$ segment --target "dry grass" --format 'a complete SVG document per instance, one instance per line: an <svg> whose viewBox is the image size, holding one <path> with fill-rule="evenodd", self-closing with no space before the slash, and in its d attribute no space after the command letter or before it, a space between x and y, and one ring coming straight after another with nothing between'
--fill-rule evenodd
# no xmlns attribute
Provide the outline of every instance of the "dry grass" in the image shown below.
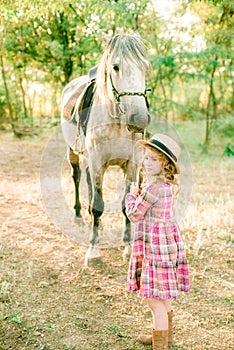
<svg viewBox="0 0 234 350"><path fill-rule="evenodd" d="M103 240L113 235L115 246L102 250L102 263L94 267L84 267L83 260L86 248L76 241L83 235L87 239L88 227L71 224L71 218L63 218L67 211L61 209L57 202L56 214L64 219L56 222L66 221L66 227L71 229L73 240L66 236L49 219L40 199L39 180L41 153L45 145L45 141L32 140L26 141L15 141L2 136L1 149L1 204L2 210L0 259L1 263L0 298L0 350L11 350L73 350L103 350L144 350L152 347L139 344L135 339L138 333L150 329L150 316L142 300L137 295L128 293L126 284L127 264L121 260L122 247L116 245L121 234L122 224L118 195L121 184L119 172L115 168L107 174L105 185L106 211L102 221L104 231ZM234 318L233 311L233 244L234 240L233 209L234 190L232 186L233 180L233 159L209 159L207 157L193 163L194 182L192 199L187 215L180 225L186 246L190 267L192 290L191 294L182 294L179 300L174 303L174 343L171 349L184 350L232 349L234 344L233 327ZM63 164L63 188L68 208L72 205L73 197L72 183L68 175L68 166ZM55 144L53 156L55 160L60 143ZM88 223L87 211L83 212ZM115 176L116 182L110 181Z"/></svg>

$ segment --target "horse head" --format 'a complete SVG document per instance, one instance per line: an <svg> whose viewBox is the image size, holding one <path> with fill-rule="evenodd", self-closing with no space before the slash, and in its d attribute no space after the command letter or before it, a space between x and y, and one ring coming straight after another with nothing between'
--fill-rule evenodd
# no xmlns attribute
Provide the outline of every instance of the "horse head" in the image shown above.
<svg viewBox="0 0 234 350"><path fill-rule="evenodd" d="M132 35L125 34L123 35L118 34L112 38L104 37L106 44L106 48L100 63L97 76L97 93L108 103L116 104L115 110L119 117L123 116L123 120L130 132L135 133L143 133L149 124L150 120L146 95L146 88L145 79L146 71L150 68L150 64L145 52L144 47L138 34Z"/></svg>

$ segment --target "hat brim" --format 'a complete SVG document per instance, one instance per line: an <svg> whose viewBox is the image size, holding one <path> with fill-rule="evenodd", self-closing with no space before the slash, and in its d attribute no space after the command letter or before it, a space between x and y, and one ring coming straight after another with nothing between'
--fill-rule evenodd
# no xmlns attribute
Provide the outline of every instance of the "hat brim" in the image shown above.
<svg viewBox="0 0 234 350"><path fill-rule="evenodd" d="M174 158L159 146L154 144L150 142L150 139L149 141L143 140L139 140L136 142L136 146L138 147L142 146L145 147L149 146L150 148L154 148L165 154L172 162L175 166L176 168L177 174L180 174L180 169L177 163Z"/></svg>

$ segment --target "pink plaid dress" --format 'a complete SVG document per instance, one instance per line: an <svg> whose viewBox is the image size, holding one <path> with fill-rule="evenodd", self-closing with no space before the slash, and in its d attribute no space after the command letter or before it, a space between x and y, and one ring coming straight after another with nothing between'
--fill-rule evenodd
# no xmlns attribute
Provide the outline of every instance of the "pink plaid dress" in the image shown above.
<svg viewBox="0 0 234 350"><path fill-rule="evenodd" d="M178 291L190 292L190 286L188 266L183 242L181 238L178 226L174 219L174 212L173 185L167 182L145 185L139 194L135 196L129 193L126 197L126 213L130 221L136 222L132 253L129 266L128 279L128 288L130 292L139 291L139 296L144 297L162 300L178 298Z"/></svg>

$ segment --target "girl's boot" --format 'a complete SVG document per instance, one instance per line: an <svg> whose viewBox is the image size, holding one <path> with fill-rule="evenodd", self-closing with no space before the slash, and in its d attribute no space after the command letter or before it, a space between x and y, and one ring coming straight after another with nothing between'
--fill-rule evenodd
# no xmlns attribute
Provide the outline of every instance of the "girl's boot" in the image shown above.
<svg viewBox="0 0 234 350"><path fill-rule="evenodd" d="M153 350L168 350L168 331L166 330L162 331L158 331L154 329L153 328L152 332Z"/></svg>
<svg viewBox="0 0 234 350"><path fill-rule="evenodd" d="M138 339L138 341L144 344L152 344L152 335L140 334L137 339Z"/></svg>
<svg viewBox="0 0 234 350"><path fill-rule="evenodd" d="M168 342L172 344L173 338L172 323L173 311L169 312L168 313ZM144 344L152 344L152 335L150 335L140 334L138 337L138 341Z"/></svg>
<svg viewBox="0 0 234 350"><path fill-rule="evenodd" d="M168 343L172 343L173 341L173 332L172 325L173 311L169 312L168 313Z"/></svg>

